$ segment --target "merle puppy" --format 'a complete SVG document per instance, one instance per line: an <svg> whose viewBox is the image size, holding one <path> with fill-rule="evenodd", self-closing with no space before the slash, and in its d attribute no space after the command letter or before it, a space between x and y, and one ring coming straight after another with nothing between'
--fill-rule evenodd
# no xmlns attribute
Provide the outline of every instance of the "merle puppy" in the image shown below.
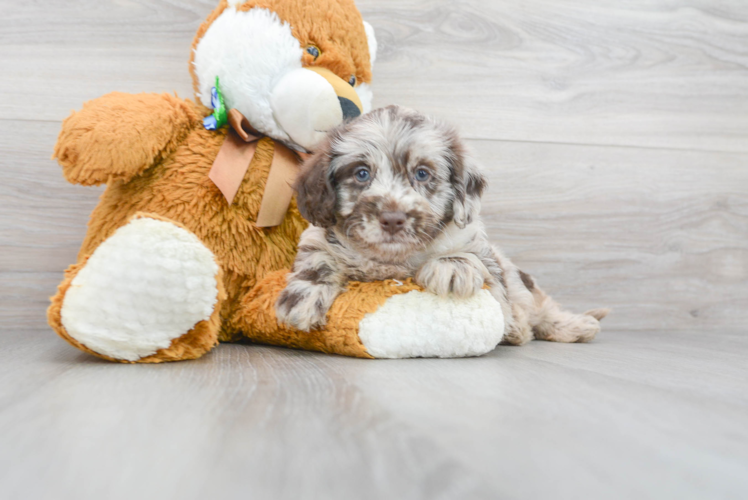
<svg viewBox="0 0 748 500"><path fill-rule="evenodd" d="M479 216L480 200L486 185L486 179L452 127L406 108L391 106L372 112L335 129L304 166L296 185L299 211L312 224L301 237L298 254L284 290L275 305L278 321L307 331L325 324L326 314L335 299L346 287L347 282L413 278L429 292L458 298L471 296L488 283L493 296L501 303L505 318L503 343L521 345L534 338L562 342L583 342L592 339L600 329L599 321L608 313L604 308L579 315L564 311L525 274L488 241Z"/></svg>

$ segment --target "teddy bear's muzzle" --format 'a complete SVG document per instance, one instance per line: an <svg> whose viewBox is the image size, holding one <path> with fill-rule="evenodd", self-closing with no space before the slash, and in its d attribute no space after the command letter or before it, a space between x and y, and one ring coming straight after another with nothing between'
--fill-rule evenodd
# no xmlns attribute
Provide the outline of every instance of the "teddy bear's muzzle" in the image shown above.
<svg viewBox="0 0 748 500"><path fill-rule="evenodd" d="M321 67L310 67L293 70L283 76L271 94L271 106L276 120L295 143L310 151L323 139L328 131L340 124L345 120L355 118L363 113L363 106L354 88L331 71Z"/></svg>

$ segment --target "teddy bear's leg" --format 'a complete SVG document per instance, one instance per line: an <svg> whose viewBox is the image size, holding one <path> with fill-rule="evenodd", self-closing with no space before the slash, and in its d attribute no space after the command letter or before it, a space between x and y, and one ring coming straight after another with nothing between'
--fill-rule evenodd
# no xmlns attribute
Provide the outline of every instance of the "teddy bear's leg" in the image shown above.
<svg viewBox="0 0 748 500"><path fill-rule="evenodd" d="M258 342L365 358L460 357L481 355L493 350L502 338L504 330L504 316L501 306L485 288L469 298L457 299L441 297L425 291L411 280L364 283L349 283L346 291L337 298L328 312L326 326L307 332L278 323L275 312L275 304L286 285L287 271L278 271L265 277L243 298L235 316L232 320L248 339Z"/></svg>
<svg viewBox="0 0 748 500"><path fill-rule="evenodd" d="M64 338L78 348L106 359L124 362L156 362L198 358L216 344L220 324L219 309L224 296L220 269L212 252L190 231L175 223L156 216L138 214L77 264L69 268L48 311L49 324Z"/></svg>

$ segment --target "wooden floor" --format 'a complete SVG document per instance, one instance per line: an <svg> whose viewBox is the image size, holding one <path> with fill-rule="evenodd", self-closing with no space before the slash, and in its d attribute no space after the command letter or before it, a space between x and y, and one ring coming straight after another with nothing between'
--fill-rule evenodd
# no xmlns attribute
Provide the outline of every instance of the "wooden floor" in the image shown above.
<svg viewBox="0 0 748 500"><path fill-rule="evenodd" d="M65 267L73 261L101 189L68 185L50 156L61 120L85 101L114 90L192 93L186 63L193 34L216 0L159 0L35 2L0 0L0 273L0 499L234 498L279 499L459 498L586 499L609 498L748 499L748 4L740 0L566 0L359 0L360 9L377 30L380 46L374 84L376 106L399 102L457 123L488 170L491 183L483 211L492 239L561 302L576 310L605 305L615 308L598 339L590 345L560 345L536 342L521 348L503 348L477 359L368 361L250 345L223 345L202 360L161 366L120 366L99 361L69 347L46 326L44 311Z"/></svg>

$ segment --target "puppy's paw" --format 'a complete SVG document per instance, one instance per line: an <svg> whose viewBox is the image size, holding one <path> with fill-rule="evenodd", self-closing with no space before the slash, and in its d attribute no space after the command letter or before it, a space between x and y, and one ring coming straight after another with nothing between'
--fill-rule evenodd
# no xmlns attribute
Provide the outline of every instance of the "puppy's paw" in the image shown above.
<svg viewBox="0 0 748 500"><path fill-rule="evenodd" d="M600 330L600 323L596 316L584 314L575 314L565 311L561 311L539 324L534 328L535 338L542 340L557 342L572 343L577 342L582 343L591 341Z"/></svg>
<svg viewBox="0 0 748 500"><path fill-rule="evenodd" d="M418 271L415 278L416 282L432 293L442 296L452 295L459 298L469 297L481 290L484 284L484 274L470 260L460 257L444 257L426 262Z"/></svg>
<svg viewBox="0 0 748 500"><path fill-rule="evenodd" d="M329 304L323 287L304 287L290 286L282 291L275 305L276 315L278 322L306 332L324 326L326 322L326 315L329 308Z"/></svg>
<svg viewBox="0 0 748 500"><path fill-rule="evenodd" d="M570 319L567 325L567 335L570 341L582 343L591 341L600 331L600 324L598 319L590 315L573 315L573 319Z"/></svg>

